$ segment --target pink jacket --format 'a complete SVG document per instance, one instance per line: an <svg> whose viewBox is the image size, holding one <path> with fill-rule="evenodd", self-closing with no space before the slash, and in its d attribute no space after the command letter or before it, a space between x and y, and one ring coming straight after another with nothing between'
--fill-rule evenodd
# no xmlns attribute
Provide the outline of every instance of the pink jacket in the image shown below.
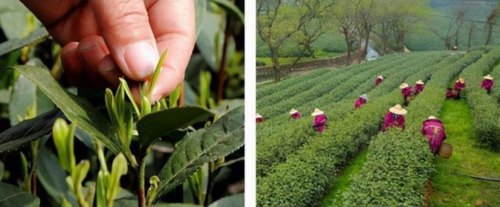
<svg viewBox="0 0 500 207"><path fill-rule="evenodd" d="M382 129L382 131L386 131L388 128L392 127L396 127L404 129L405 122L405 118L403 115L399 115L388 112L385 117L384 125Z"/></svg>
<svg viewBox="0 0 500 207"><path fill-rule="evenodd" d="M401 92L402 92L403 96L406 97L411 96L412 91L410 85L409 87L403 88Z"/></svg>
<svg viewBox="0 0 500 207"><path fill-rule="evenodd" d="M366 100L362 98L358 98L355 103L355 109L357 109L361 107L362 105L366 104Z"/></svg>
<svg viewBox="0 0 500 207"><path fill-rule="evenodd" d="M300 112L298 112L293 114L289 117L292 119L300 119L301 117L301 116Z"/></svg>
<svg viewBox="0 0 500 207"><path fill-rule="evenodd" d="M435 154L437 154L438 153L442 143L446 138L446 134L444 128L444 127L441 121L436 119L430 119L432 120L427 120L423 122L422 128L421 130L423 135L427 137L431 151Z"/></svg>
<svg viewBox="0 0 500 207"><path fill-rule="evenodd" d="M424 85L422 84L415 84L414 88L415 92L415 95L417 95L424 90Z"/></svg>
<svg viewBox="0 0 500 207"><path fill-rule="evenodd" d="M459 91L464 89L466 86L465 82L463 83L458 82L460 81L456 81L454 87L455 90L459 90Z"/></svg>
<svg viewBox="0 0 500 207"><path fill-rule="evenodd" d="M318 132L322 133L325 129L326 127L327 117L323 114L324 115L319 115L315 116L315 117L312 124L313 128Z"/></svg>
<svg viewBox="0 0 500 207"><path fill-rule="evenodd" d="M493 88L494 82L495 81L486 79L484 80L483 81L481 85L481 89L482 88L486 89L489 94L491 91L492 86Z"/></svg>

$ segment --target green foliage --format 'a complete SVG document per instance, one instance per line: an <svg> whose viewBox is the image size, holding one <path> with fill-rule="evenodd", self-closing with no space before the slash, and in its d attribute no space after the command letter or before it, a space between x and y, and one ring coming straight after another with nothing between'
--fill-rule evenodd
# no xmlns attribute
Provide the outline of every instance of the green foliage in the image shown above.
<svg viewBox="0 0 500 207"><path fill-rule="evenodd" d="M476 63L465 69L461 75L466 81L467 87L465 91L465 96L473 117L473 127L477 139L486 146L494 148L500 149L500 126L499 117L500 113L498 110L499 105L495 98L487 94L485 89L480 88L483 77L490 72L490 70L500 62L500 47L493 48L493 49Z"/></svg>
<svg viewBox="0 0 500 207"><path fill-rule="evenodd" d="M40 204L40 200L36 197L27 192L26 192L15 186L9 184L3 183L0 182L0 206L13 206L34 207L38 207Z"/></svg>
<svg viewBox="0 0 500 207"><path fill-rule="evenodd" d="M229 112L212 125L204 129L199 130L189 134L177 144L176 150L171 156L169 160L158 175L161 180L158 191L157 198L169 191L180 184L193 173L203 164L214 160L230 153L242 146L244 142L244 121L243 117L244 113L243 107L239 107Z"/></svg>
<svg viewBox="0 0 500 207"><path fill-rule="evenodd" d="M198 107L183 107L181 108L173 108L149 114L145 116L137 122L137 129L139 133L139 141L142 145L147 146L151 144L157 139L163 135L165 135L178 129L183 129L194 124L206 122L209 118L213 117L213 114L205 109ZM162 123L162 127L157 127L155 124Z"/></svg>
<svg viewBox="0 0 500 207"><path fill-rule="evenodd" d="M31 80L35 84L54 102L65 114L70 120L77 123L79 128L85 131L92 136L102 142L115 153L119 153L120 145L117 139L112 133L113 131L108 121L88 103L70 94L65 90L56 82L47 69L40 67L23 65L25 66L15 66L14 68L16 69L27 78Z"/></svg>
<svg viewBox="0 0 500 207"><path fill-rule="evenodd" d="M449 78L480 57L481 52L474 52L462 58L454 54L435 65L429 57L434 56L438 60L443 58L431 53L424 60L429 61L430 67L423 64L414 64L414 67L409 67L399 71L386 78L382 84L369 93L370 101L360 109L346 115L338 121L331 124L323 134L313 137L308 143L289 155L286 161L275 166L275 171L264 177L257 177L258 185L257 189L259 206L306 206L317 205L326 188L336 177L336 173L344 167L349 158L355 155L361 147L369 143L370 139L379 132L380 122L389 107L402 101L399 89L396 87L402 82L408 82L420 79L426 80L433 75L428 85L432 86L434 82L440 82L438 77L435 81L434 74L445 74L436 76L444 76ZM440 96L430 88L428 94L434 94L441 102L444 96ZM429 150L423 150L424 155L430 155ZM428 147L422 140L420 146ZM325 108L326 114L334 114ZM426 100L418 95L417 100ZM415 103L419 107L425 108L421 104ZM421 113L429 115L427 110ZM447 87L441 84L442 88ZM429 168L424 168L430 172ZM258 145L262 142L258 141Z"/></svg>
<svg viewBox="0 0 500 207"><path fill-rule="evenodd" d="M344 194L344 205L353 206L396 206L400 205L409 206L421 206L423 201L424 191L424 186L429 177L431 172L433 172L432 157L425 138L421 135L420 128L423 121L430 115L437 115L442 107L444 100L445 88L450 80L464 68L475 61L481 56L482 52L477 51L468 54L458 61L433 73L430 80L426 85L426 89L421 93L409 104L405 131L391 130L385 133L378 135L371 144L368 150L368 158L363 167L361 172L356 178L349 191Z"/></svg>
<svg viewBox="0 0 500 207"><path fill-rule="evenodd" d="M76 165L74 151L74 137L76 126L72 123L70 127L63 119L57 119L55 122L52 133L55 146L58 153L59 161L62 167L68 172L73 172Z"/></svg>

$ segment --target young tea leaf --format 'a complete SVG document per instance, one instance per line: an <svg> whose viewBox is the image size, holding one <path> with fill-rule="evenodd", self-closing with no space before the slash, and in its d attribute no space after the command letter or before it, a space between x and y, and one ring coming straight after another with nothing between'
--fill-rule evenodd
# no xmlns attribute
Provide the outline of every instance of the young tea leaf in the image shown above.
<svg viewBox="0 0 500 207"><path fill-rule="evenodd" d="M56 82L47 69L40 67L22 65L13 67L18 70L21 74L35 83L65 114L67 118L78 123L78 127L85 131L93 137L99 140L115 153L120 152L120 145L114 134L109 122L93 107L88 103L71 94L68 93Z"/></svg>
<svg viewBox="0 0 500 207"><path fill-rule="evenodd" d="M177 129L181 128L185 128L191 125L202 122L206 121L214 115L209 111L202 108L196 107L185 107L181 108L173 108L149 114L144 117L137 122L137 130L139 133L139 141L145 148L151 144L162 135L165 135Z"/></svg>
<svg viewBox="0 0 500 207"><path fill-rule="evenodd" d="M159 174L159 177L161 181L157 198L173 189L180 184L205 163L209 162L233 152L244 144L244 108L241 106L229 112L212 125L208 127L189 134L182 140L177 145L176 149L168 161Z"/></svg>

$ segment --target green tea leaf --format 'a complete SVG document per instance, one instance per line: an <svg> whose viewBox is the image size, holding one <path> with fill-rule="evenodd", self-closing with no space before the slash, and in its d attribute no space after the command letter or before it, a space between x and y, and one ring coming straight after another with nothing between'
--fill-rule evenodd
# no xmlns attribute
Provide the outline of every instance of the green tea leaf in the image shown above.
<svg viewBox="0 0 500 207"><path fill-rule="evenodd" d="M7 206L28 207L38 207L40 204L40 200L36 197L27 192L26 192L15 186L9 184L3 183L0 182L0 206Z"/></svg>
<svg viewBox="0 0 500 207"><path fill-rule="evenodd" d="M38 115L43 113L53 108L52 102L29 80L23 76L20 76L14 85L12 89L12 93L10 97L9 106L9 116L11 125L13 126L20 122L20 119L23 119L27 115L28 109L34 106Z"/></svg>
<svg viewBox="0 0 500 207"><path fill-rule="evenodd" d="M120 145L114 134L109 122L93 107L87 102L67 92L56 82L47 69L41 67L31 66L15 66L14 68L16 69L23 75L35 83L65 114L71 122L77 122L78 127L85 131L93 137L99 140L111 150L115 153L119 153Z"/></svg>
<svg viewBox="0 0 500 207"><path fill-rule="evenodd" d="M238 194L237 194L222 198L213 203L208 206L210 207L227 207L240 206L244 206L244 194L242 193Z"/></svg>
<svg viewBox="0 0 500 207"><path fill-rule="evenodd" d="M37 173L37 177L45 190L46 190L48 194L58 205L62 204L64 198L67 200L72 200L68 198L69 196L69 189L65 181L67 175L63 169L59 164L58 159L54 153L53 153L45 147L42 147L40 151L39 150Z"/></svg>
<svg viewBox="0 0 500 207"><path fill-rule="evenodd" d="M180 184L193 173L203 164L224 156L236 150L244 144L244 108L241 106L229 112L212 125L208 127L189 134L177 144L177 148L159 174L161 181L157 198L173 189Z"/></svg>
<svg viewBox="0 0 500 207"><path fill-rule="evenodd" d="M196 36L197 38L199 34L202 26L203 19L207 9L207 1L205 0L195 0L195 14L196 32Z"/></svg>
<svg viewBox="0 0 500 207"><path fill-rule="evenodd" d="M244 23L244 16L242 12L235 4L236 3L226 0L212 0L212 2L213 2L225 9L228 13L236 18L243 23Z"/></svg>
<svg viewBox="0 0 500 207"><path fill-rule="evenodd" d="M21 48L27 45L39 43L45 40L49 36L48 31L44 28L43 27L36 30L31 34L25 38L21 39L13 39L8 41L1 44L0 45L0 56L2 56L13 51Z"/></svg>
<svg viewBox="0 0 500 207"><path fill-rule="evenodd" d="M139 142L144 146L148 146L161 136L169 133L177 129L181 128L185 128L189 126L197 123L206 121L214 115L211 112L199 107L185 107L181 108L173 108L149 114L144 117L138 121L137 126L137 130L139 133Z"/></svg>
<svg viewBox="0 0 500 207"><path fill-rule="evenodd" d="M64 117L64 115L61 111L57 110L52 110L32 119L26 120L20 123L15 126L8 129L0 134L0 152L14 150L19 147L29 142L42 137L50 133L55 120L60 117Z"/></svg>

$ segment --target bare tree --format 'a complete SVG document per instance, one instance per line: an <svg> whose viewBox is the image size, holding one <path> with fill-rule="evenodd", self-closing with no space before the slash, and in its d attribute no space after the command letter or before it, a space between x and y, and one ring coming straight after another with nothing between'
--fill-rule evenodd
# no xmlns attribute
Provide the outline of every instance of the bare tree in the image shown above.
<svg viewBox="0 0 500 207"><path fill-rule="evenodd" d="M486 28L487 26L487 31L485 45L489 45L491 41L494 28L497 22L497 18L500 12L500 3L497 3L496 7L494 8L488 16L487 19L487 23Z"/></svg>
<svg viewBox="0 0 500 207"><path fill-rule="evenodd" d="M468 25L468 41L467 46L469 50L471 47L471 42L474 31L476 27L475 23L472 21L470 21Z"/></svg>
<svg viewBox="0 0 500 207"><path fill-rule="evenodd" d="M462 6L457 8L454 12L454 17L450 19L450 21L446 30L447 31L443 33L440 28L436 28L432 26L432 23L428 23L430 31L444 41L444 45L445 49L451 49L453 45L452 42L454 40L454 44L458 46L458 42L459 34L463 25L465 18L466 11L465 6Z"/></svg>

